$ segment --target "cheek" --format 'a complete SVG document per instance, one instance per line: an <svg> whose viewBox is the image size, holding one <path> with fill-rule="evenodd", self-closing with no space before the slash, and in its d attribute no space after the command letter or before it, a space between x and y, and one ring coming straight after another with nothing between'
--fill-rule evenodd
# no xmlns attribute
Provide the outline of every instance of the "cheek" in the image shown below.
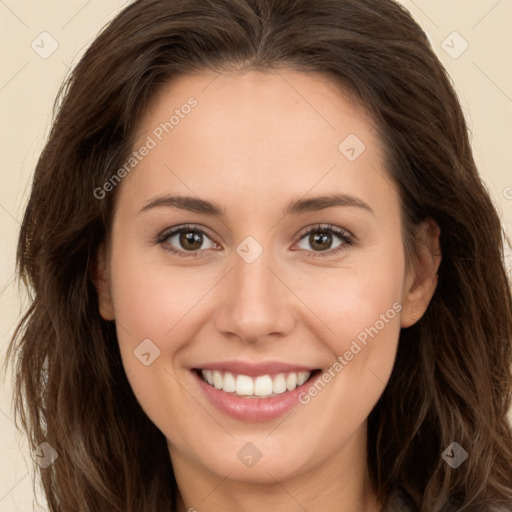
<svg viewBox="0 0 512 512"><path fill-rule="evenodd" d="M117 334L123 367L137 400L149 418L163 431L176 437L174 422L169 423L168 411L172 409L172 417L189 417L190 413L183 398L183 389L177 382L181 376L175 370L182 370L183 353L187 352L197 324L195 320L200 300L212 286L209 280L199 277L192 279L179 270L151 264L135 252L132 256L118 259L118 263L112 266L112 288Z"/></svg>
<svg viewBox="0 0 512 512"><path fill-rule="evenodd" d="M211 274L207 274L198 270L194 271L156 265L143 259L127 258L117 265L112 275L112 288L114 307L117 322L129 333L130 339L134 342L146 338L162 341L166 339L166 344L173 339L172 333L188 324L194 316L194 311L201 299L213 285L215 280Z"/></svg>
<svg viewBox="0 0 512 512"><path fill-rule="evenodd" d="M364 344L366 331L376 326L382 339L389 336L396 337L399 329L403 281L404 262L401 254L390 250L388 255L384 250L345 268L333 269L321 274L302 275L296 282L297 293L328 329L329 333L326 337L334 352L339 354L349 349L351 341L359 337Z"/></svg>
<svg viewBox="0 0 512 512"><path fill-rule="evenodd" d="M400 333L401 295L403 280L404 261L400 253L381 251L374 261L379 261L378 265L372 262L342 269L336 269L333 274L312 280L302 279L299 295L329 330L322 340L332 353L332 364L324 374L326 386L333 390L332 400L335 395L340 407L351 409L351 415L336 419L337 408L329 409L335 415L330 419L334 422L354 421L357 417L361 422L367 416L383 391L393 368ZM320 407L323 400L314 398L323 388L321 384L312 392L314 396L304 396L304 402L315 400ZM346 424L349 430L353 425Z"/></svg>

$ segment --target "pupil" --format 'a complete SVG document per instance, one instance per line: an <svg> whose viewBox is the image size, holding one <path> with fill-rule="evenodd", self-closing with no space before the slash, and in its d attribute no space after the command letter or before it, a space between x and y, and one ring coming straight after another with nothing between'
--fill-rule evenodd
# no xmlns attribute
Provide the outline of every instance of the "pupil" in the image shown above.
<svg viewBox="0 0 512 512"><path fill-rule="evenodd" d="M332 241L332 234L325 232L318 232L311 235L310 240L311 246L321 250L328 249ZM325 244L328 246L323 245L321 244Z"/></svg>
<svg viewBox="0 0 512 512"><path fill-rule="evenodd" d="M185 250L195 250L200 248L202 244L202 234L196 231L190 231L188 232L182 232L180 235L180 243Z"/></svg>

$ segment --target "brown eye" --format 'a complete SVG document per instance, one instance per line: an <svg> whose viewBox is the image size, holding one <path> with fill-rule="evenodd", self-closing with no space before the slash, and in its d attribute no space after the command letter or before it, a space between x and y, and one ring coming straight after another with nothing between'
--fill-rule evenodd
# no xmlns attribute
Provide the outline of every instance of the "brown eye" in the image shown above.
<svg viewBox="0 0 512 512"><path fill-rule="evenodd" d="M180 227L166 230L158 237L157 241L164 249L181 256L198 256L202 254L204 250L214 248L217 246L204 231L194 227L182 226Z"/></svg>
<svg viewBox="0 0 512 512"><path fill-rule="evenodd" d="M354 245L354 240L348 232L333 227L329 225L316 226L303 234L299 243L300 248L307 251L308 255L315 256L328 256L339 252L345 250ZM339 242L334 246L337 238Z"/></svg>
<svg viewBox="0 0 512 512"><path fill-rule="evenodd" d="M199 250L203 242L203 235L198 231L184 231L179 234L179 243L182 248L189 251Z"/></svg>
<svg viewBox="0 0 512 512"><path fill-rule="evenodd" d="M318 231L309 235L309 241L310 245L313 249L321 251L330 249L331 244L332 246L333 238L331 233Z"/></svg>

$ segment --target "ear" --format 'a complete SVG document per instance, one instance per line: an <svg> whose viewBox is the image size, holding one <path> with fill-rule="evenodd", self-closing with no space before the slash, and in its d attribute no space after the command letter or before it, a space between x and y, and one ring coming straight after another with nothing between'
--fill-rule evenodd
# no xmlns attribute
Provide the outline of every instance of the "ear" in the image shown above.
<svg viewBox="0 0 512 512"><path fill-rule="evenodd" d="M401 318L401 325L403 328L411 326L419 320L425 312L434 294L438 281L438 270L442 258L439 238L440 234L440 229L437 223L431 218L427 218L418 226L415 239L416 241L416 250L414 262L411 262L412 267L409 272L404 286L403 295L403 306Z"/></svg>
<svg viewBox="0 0 512 512"><path fill-rule="evenodd" d="M115 319L114 310L111 296L106 252L105 245L101 244L98 250L92 270L92 280L98 294L99 312L103 319L110 321Z"/></svg>

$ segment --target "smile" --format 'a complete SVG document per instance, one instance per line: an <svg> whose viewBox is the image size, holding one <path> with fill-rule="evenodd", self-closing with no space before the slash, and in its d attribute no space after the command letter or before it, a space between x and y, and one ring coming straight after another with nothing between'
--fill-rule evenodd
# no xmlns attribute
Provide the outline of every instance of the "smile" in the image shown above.
<svg viewBox="0 0 512 512"><path fill-rule="evenodd" d="M273 376L268 374L252 377L241 374L235 375L229 372L224 372L216 370L201 370L200 375L205 382L219 390L239 396L258 398L264 398L271 397L293 390L305 383L311 376L312 372L307 371L282 373Z"/></svg>
<svg viewBox="0 0 512 512"><path fill-rule="evenodd" d="M245 363L238 361L231 361L208 364L194 368L192 373L207 400L218 411L235 419L247 422L263 422L275 419L289 412L299 404L298 396L317 379L321 376L321 370L299 365L293 365L281 362L269 362L257 364Z"/></svg>

